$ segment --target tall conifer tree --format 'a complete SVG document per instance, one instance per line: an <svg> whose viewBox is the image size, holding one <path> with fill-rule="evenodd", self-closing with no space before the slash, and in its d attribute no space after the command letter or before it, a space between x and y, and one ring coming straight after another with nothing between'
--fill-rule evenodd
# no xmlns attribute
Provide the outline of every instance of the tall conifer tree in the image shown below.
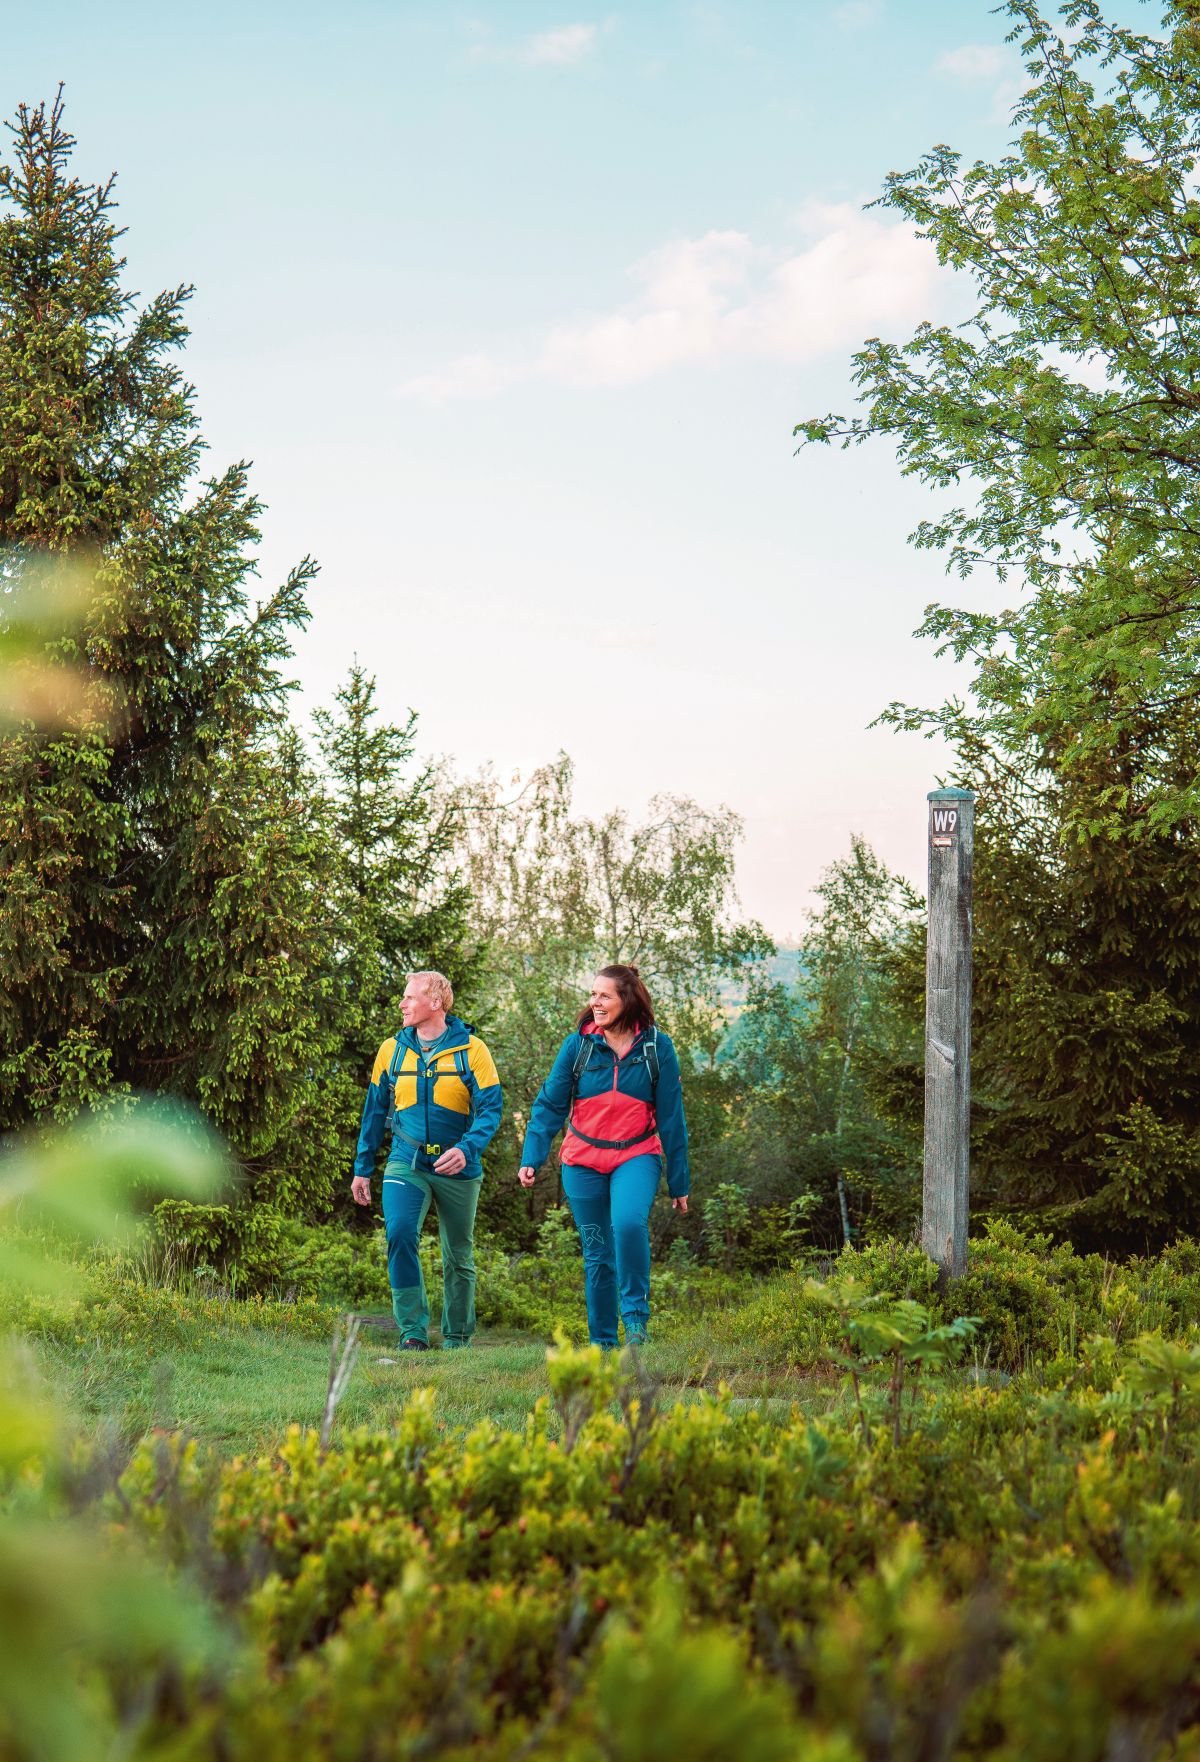
<svg viewBox="0 0 1200 1762"><path fill-rule="evenodd" d="M365 1085L379 1043L397 1028L408 971L427 967L446 972L456 990L456 1011L469 1010L483 952L470 941L467 917L472 898L454 851L458 804L439 798L437 769L430 763L413 764L417 715L412 711L403 725L379 721L375 679L356 661L344 686L335 693L336 711L315 711L327 812L337 853L333 899L337 931L341 1059Z"/></svg>
<svg viewBox="0 0 1200 1762"><path fill-rule="evenodd" d="M248 598L259 508L242 462L197 484L202 452L192 393L173 358L186 339L187 286L162 293L142 306L122 285L112 181L92 186L72 177L61 97L52 105L18 110L12 159L0 176L0 513L4 662L0 750L0 1128L70 1113L121 1086L192 1096L227 1136L259 1199L292 1209L317 1204L335 1169L339 1090L321 1082L330 1043L331 941L324 868L330 860L315 788L283 719L290 634L305 622L309 558L257 605Z"/></svg>

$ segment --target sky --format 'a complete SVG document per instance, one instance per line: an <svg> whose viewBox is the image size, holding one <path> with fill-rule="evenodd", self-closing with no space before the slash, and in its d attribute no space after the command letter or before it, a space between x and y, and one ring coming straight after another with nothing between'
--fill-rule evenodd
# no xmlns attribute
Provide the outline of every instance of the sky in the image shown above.
<svg viewBox="0 0 1200 1762"><path fill-rule="evenodd" d="M213 472L242 457L265 504L260 570L264 591L306 553L320 560L309 627L296 643L297 721L329 702L355 658L375 675L383 714L419 713L419 747L469 772L488 762L507 780L566 750L575 760L579 810L641 813L657 791L733 807L745 820L738 875L743 908L781 938L800 932L818 874L862 833L888 863L924 887L926 793L947 769L944 748L868 725L891 700L936 704L966 681L912 634L930 601L998 604L986 578L961 586L905 538L943 499L902 478L887 447L796 452L792 429L805 416L852 409L851 354L869 335L905 341L917 322L965 316L969 295L887 211L865 210L886 177L944 140L971 158L1002 155L1022 71L999 18L976 0L864 0L697 5L644 1L624 12L565 5L206 0L205 7L63 1L6 18L5 112L65 88L79 176L117 175L130 285L144 293L194 283L187 357Z"/></svg>

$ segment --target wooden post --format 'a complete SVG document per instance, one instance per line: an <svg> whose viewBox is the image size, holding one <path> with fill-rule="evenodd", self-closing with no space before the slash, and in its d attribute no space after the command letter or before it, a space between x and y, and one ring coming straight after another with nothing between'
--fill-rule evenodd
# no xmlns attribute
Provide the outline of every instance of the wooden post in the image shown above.
<svg viewBox="0 0 1200 1762"><path fill-rule="evenodd" d="M974 793L953 788L930 791L929 833L925 1125L922 1247L940 1268L942 1282L962 1276L967 1269L970 1127L970 1043L972 980L972 885Z"/></svg>

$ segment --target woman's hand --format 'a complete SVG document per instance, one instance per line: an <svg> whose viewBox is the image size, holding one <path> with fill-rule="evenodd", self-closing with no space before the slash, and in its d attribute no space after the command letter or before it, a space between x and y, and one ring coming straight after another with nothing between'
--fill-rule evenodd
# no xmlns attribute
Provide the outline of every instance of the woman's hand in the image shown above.
<svg viewBox="0 0 1200 1762"><path fill-rule="evenodd" d="M366 1177L354 1177L351 1185L352 1197L358 1205L370 1205L371 1199L370 1180Z"/></svg>
<svg viewBox="0 0 1200 1762"><path fill-rule="evenodd" d="M686 1213L688 1209L688 1198L685 1194L684 1196L672 1197L671 1202L672 1208L682 1213Z"/></svg>
<svg viewBox="0 0 1200 1762"><path fill-rule="evenodd" d="M518 1169L518 1180L525 1188L532 1187L536 1179L536 1171L533 1167L525 1166Z"/></svg>

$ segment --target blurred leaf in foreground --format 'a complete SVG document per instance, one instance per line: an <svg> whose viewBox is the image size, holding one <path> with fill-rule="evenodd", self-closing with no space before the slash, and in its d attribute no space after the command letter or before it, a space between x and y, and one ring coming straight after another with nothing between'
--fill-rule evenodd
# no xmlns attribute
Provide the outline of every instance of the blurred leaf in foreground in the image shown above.
<svg viewBox="0 0 1200 1762"><path fill-rule="evenodd" d="M61 1288L71 1277L69 1269L49 1252L54 1243L118 1247L129 1242L138 1226L138 1212L166 1197L200 1202L212 1198L227 1180L227 1166L218 1142L198 1114L180 1105L155 1099L125 1097L105 1113L92 1115L68 1129L22 1141L0 1161L0 1278L44 1289Z"/></svg>

